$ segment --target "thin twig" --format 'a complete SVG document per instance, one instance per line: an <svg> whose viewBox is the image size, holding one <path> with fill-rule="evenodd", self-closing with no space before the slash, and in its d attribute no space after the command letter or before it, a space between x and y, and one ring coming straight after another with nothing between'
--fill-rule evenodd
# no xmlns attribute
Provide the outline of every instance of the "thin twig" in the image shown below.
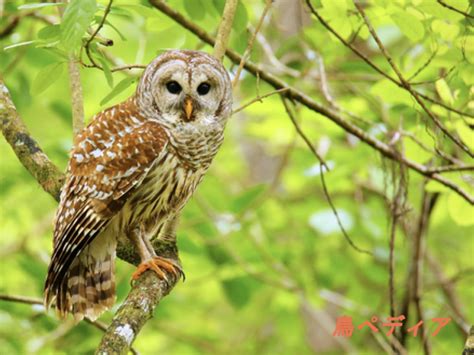
<svg viewBox="0 0 474 355"><path fill-rule="evenodd" d="M458 185L438 174L432 174L427 171L427 167L401 156L394 151L391 147L366 133L366 131L355 125L333 111L326 108L313 100L304 93L292 87L287 83L268 72L263 70L250 61L245 61L244 68L249 72L265 81L276 89L288 88L285 96L298 102L315 112L329 119L339 126L347 132L355 136L379 152L384 156L392 160L398 161L422 175L427 176L452 190L462 197L471 204L474 205L474 197ZM150 4L194 34L206 43L212 46L215 42L214 38L201 28L187 19L181 14L169 6L162 0L149 0ZM241 56L231 49L227 49L226 54L235 64L239 64L241 60Z"/></svg>
<svg viewBox="0 0 474 355"><path fill-rule="evenodd" d="M104 14L98 26L88 39L84 46L87 55L91 63L96 67L98 67L98 65L93 58L90 48L91 43L102 28L104 25L107 17L111 9L112 4L114 0L109 0L109 1L105 9Z"/></svg>
<svg viewBox="0 0 474 355"><path fill-rule="evenodd" d="M329 171L329 169L327 165L323 159L319 154L309 139L302 130L293 113L289 107L284 97L280 96L285 109L288 116L292 122L297 132L304 141L310 150L319 162L320 166L320 177L325 197L336 219L340 229L344 236L347 241L352 248L359 252L374 255L369 251L361 248L356 245L352 240L345 229L343 225L339 215L331 198L328 190L324 176L324 170Z"/></svg>
<svg viewBox="0 0 474 355"><path fill-rule="evenodd" d="M410 76L410 77L406 80L410 82L417 76L425 69L427 68L435 57L437 53L438 49L436 48L425 63L418 69L415 72L415 73ZM412 83L411 83L412 85L414 84Z"/></svg>
<svg viewBox="0 0 474 355"><path fill-rule="evenodd" d="M472 19L474 19L474 16L469 14L469 13L462 11L448 4L441 0L437 0L438 3L444 7L445 7L453 11L465 16L466 17Z"/></svg>
<svg viewBox="0 0 474 355"><path fill-rule="evenodd" d="M228 40L232 27L233 21L236 11L238 4L238 0L226 0L225 6L223 11L221 23L220 23L217 34L214 49L214 56L220 61L222 61L225 54Z"/></svg>
<svg viewBox="0 0 474 355"><path fill-rule="evenodd" d="M249 106L257 102L262 102L262 100L268 97L276 94L281 93L288 90L288 88L282 88L284 89L275 90L266 94L262 95L263 96L258 96L246 103L234 110L233 111L232 113L233 115L243 110Z"/></svg>
<svg viewBox="0 0 474 355"><path fill-rule="evenodd" d="M250 54L253 47L254 42L259 31L263 23L266 16L272 5L272 0L266 0L266 3L263 11L251 38L247 46L240 62L233 81L232 85L235 87L239 80L241 72L244 66L245 61L247 60Z"/></svg>

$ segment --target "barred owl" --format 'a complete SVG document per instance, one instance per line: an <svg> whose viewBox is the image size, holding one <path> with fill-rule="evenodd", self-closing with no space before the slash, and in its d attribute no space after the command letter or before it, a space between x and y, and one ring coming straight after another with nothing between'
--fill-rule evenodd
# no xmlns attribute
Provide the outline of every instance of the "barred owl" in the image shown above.
<svg viewBox="0 0 474 355"><path fill-rule="evenodd" d="M168 51L159 56L147 66L140 80L135 94L125 101L98 113L92 121L75 139L68 166L66 182L61 193L60 204L56 214L52 256L45 285L44 300L47 307L55 300L58 314L63 318L70 312L77 321L86 317L93 320L115 303L114 267L117 241L122 237L132 241L142 261L133 277L148 269L154 270L162 278L166 277L163 270L179 275L181 268L170 260L155 254L150 242L151 237L165 237L164 232L176 219L208 169L223 140L224 126L231 113L232 97L230 79L222 64L215 58L202 51Z"/></svg>

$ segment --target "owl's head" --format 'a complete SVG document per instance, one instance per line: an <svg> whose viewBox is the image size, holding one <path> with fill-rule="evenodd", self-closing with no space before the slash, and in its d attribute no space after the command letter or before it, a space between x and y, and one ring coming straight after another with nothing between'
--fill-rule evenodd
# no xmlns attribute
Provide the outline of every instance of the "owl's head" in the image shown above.
<svg viewBox="0 0 474 355"><path fill-rule="evenodd" d="M174 127L196 123L205 124L220 123L224 124L231 113L232 99L232 88L229 76L222 64L215 58L205 52L185 50L173 50L160 55L148 65L141 79L137 89L137 97L140 108L147 116L160 119L164 124Z"/></svg>

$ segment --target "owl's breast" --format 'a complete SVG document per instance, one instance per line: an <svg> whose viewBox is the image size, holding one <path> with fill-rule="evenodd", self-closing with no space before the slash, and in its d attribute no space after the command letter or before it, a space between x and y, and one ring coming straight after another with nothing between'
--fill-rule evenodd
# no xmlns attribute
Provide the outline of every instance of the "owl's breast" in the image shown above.
<svg viewBox="0 0 474 355"><path fill-rule="evenodd" d="M171 215L179 213L191 196L204 175L205 170L199 169L196 170L187 168L178 157L170 152L166 152L156 163L144 180L127 202L121 213L120 229L126 231L137 226L143 224L150 225L157 225Z"/></svg>
<svg viewBox="0 0 474 355"><path fill-rule="evenodd" d="M210 124L191 123L184 126L169 131L169 142L173 153L178 157L182 164L187 166L191 169L202 169L207 170L221 145L223 140L224 127L220 124L216 123Z"/></svg>

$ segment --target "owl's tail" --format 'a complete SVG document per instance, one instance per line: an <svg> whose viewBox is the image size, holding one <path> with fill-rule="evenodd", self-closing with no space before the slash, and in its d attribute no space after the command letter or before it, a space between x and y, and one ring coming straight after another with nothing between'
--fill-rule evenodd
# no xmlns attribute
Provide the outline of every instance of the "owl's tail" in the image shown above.
<svg viewBox="0 0 474 355"><path fill-rule="evenodd" d="M48 276L45 289L44 305L48 308L55 299L56 303L56 311L60 318L65 318L69 312L73 315L77 323L85 317L93 321L97 319L103 312L112 307L115 301L115 272L114 268L115 250L111 253L100 254L100 258L96 258L90 250L94 243L92 243L73 261L65 277L54 283L47 283L52 277Z"/></svg>

